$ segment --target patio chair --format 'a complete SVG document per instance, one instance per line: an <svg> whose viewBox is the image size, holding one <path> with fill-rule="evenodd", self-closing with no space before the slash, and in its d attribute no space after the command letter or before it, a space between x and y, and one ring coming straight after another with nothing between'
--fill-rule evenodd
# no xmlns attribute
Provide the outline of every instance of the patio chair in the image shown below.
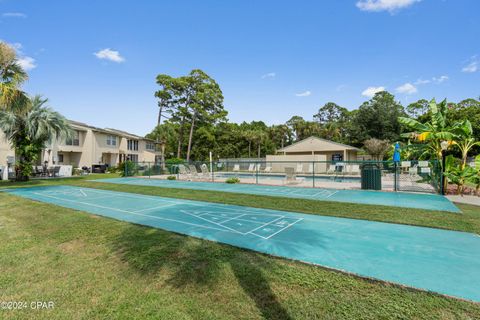
<svg viewBox="0 0 480 320"><path fill-rule="evenodd" d="M3 178L4 167L2 166L0 166L0 180L4 179Z"/></svg>
<svg viewBox="0 0 480 320"><path fill-rule="evenodd" d="M185 178L189 178L190 177L190 173L191 172L187 171L187 167L185 165L181 164L179 164L178 167L179 171L179 175L185 177Z"/></svg>
<svg viewBox="0 0 480 320"><path fill-rule="evenodd" d="M429 167L429 162L427 161L418 161L418 167L422 168L426 168Z"/></svg>
<svg viewBox="0 0 480 320"><path fill-rule="evenodd" d="M400 165L401 169L402 172L405 173L410 171L411 163L411 161L401 161Z"/></svg>
<svg viewBox="0 0 480 320"><path fill-rule="evenodd" d="M266 166L264 170L262 171L265 173L271 173L272 171L272 167L270 166Z"/></svg>
<svg viewBox="0 0 480 320"><path fill-rule="evenodd" d="M251 163L249 166L248 171L249 172L255 172L256 170L256 164Z"/></svg>
<svg viewBox="0 0 480 320"><path fill-rule="evenodd" d="M54 178L59 176L60 171L61 167L59 166L55 166L52 171L52 177L54 177Z"/></svg>
<svg viewBox="0 0 480 320"><path fill-rule="evenodd" d="M334 164L329 164L328 167L327 172L325 173L330 174L334 174L336 171L336 165Z"/></svg>
<svg viewBox="0 0 480 320"><path fill-rule="evenodd" d="M209 177L209 173L208 166L206 164L202 164L200 168L201 168L202 175L205 177Z"/></svg>
<svg viewBox="0 0 480 320"><path fill-rule="evenodd" d="M313 164L309 164L308 166L308 170L307 173L312 174L313 174L314 169L314 165Z"/></svg>
<svg viewBox="0 0 480 320"><path fill-rule="evenodd" d="M295 173L303 173L303 164L301 163L297 163L296 169Z"/></svg>
<svg viewBox="0 0 480 320"><path fill-rule="evenodd" d="M189 171L190 171L190 175L193 177L198 177L199 175L198 171L197 170L195 165L188 165Z"/></svg>
<svg viewBox="0 0 480 320"><path fill-rule="evenodd" d="M298 184L304 181L304 179L302 178L297 178L295 171L295 168L291 167L285 167L285 179L284 183L287 184Z"/></svg>
<svg viewBox="0 0 480 320"><path fill-rule="evenodd" d="M353 175L361 173L360 172L360 170L359 165L355 164L356 165L350 165L348 171L348 173Z"/></svg>
<svg viewBox="0 0 480 320"><path fill-rule="evenodd" d="M240 165L239 164L235 164L233 168L233 172L239 172L240 170Z"/></svg>
<svg viewBox="0 0 480 320"><path fill-rule="evenodd" d="M420 173L423 174L431 174L431 168L429 167L420 167Z"/></svg>

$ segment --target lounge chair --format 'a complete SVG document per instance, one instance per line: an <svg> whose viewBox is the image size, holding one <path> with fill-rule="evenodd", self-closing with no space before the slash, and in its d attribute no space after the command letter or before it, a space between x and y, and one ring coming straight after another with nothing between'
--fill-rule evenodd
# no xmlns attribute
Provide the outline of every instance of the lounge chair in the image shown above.
<svg viewBox="0 0 480 320"><path fill-rule="evenodd" d="M345 173L353 175L361 173L360 172L360 166L357 164L350 164L345 166Z"/></svg>
<svg viewBox="0 0 480 320"><path fill-rule="evenodd" d="M336 171L336 165L334 164L329 164L328 167L327 172L325 173L330 174L334 174Z"/></svg>
<svg viewBox="0 0 480 320"><path fill-rule="evenodd" d="M297 163L296 169L295 173L303 173L303 164L301 163Z"/></svg>
<svg viewBox="0 0 480 320"><path fill-rule="evenodd" d="M233 172L239 172L240 170L240 165L239 164L235 164L233 168Z"/></svg>
<svg viewBox="0 0 480 320"><path fill-rule="evenodd" d="M256 172L256 164L252 164L252 163L249 165L248 172L252 172L252 173Z"/></svg>
<svg viewBox="0 0 480 320"><path fill-rule="evenodd" d="M193 177L198 177L199 175L195 165L188 165L189 171L190 171L190 175Z"/></svg>
<svg viewBox="0 0 480 320"><path fill-rule="evenodd" d="M308 166L308 170L307 173L312 174L313 174L314 169L314 165L313 164L309 164Z"/></svg>
<svg viewBox="0 0 480 320"><path fill-rule="evenodd" d="M272 167L270 166L266 166L264 170L262 171L265 173L271 173L272 171Z"/></svg>
<svg viewBox="0 0 480 320"><path fill-rule="evenodd" d="M185 165L181 164L179 164L178 167L179 171L179 175L184 177L186 178L190 178L191 175L189 171Z"/></svg>
<svg viewBox="0 0 480 320"><path fill-rule="evenodd" d="M285 167L285 174L286 174L284 183L287 184L298 184L304 181L304 179L302 178L297 178L295 171L295 168L291 167Z"/></svg>
<svg viewBox="0 0 480 320"><path fill-rule="evenodd" d="M205 177L209 177L209 173L208 166L206 164L202 164L200 168L201 168L202 175Z"/></svg>

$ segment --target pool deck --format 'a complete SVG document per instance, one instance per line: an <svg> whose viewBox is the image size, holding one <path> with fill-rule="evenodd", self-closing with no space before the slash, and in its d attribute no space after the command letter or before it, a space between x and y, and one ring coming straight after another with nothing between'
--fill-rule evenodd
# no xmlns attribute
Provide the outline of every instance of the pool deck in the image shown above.
<svg viewBox="0 0 480 320"><path fill-rule="evenodd" d="M469 233L360 220L312 215L281 211L160 197L69 186L47 186L5 190L13 195L129 222L140 224L231 245L272 255L305 262L366 277L439 293L480 303L480 236Z"/></svg>

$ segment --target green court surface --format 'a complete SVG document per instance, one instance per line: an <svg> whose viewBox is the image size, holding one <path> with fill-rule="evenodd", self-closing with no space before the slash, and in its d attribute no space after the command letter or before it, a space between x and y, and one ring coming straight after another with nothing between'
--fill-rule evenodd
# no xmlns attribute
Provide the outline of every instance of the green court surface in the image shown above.
<svg viewBox="0 0 480 320"><path fill-rule="evenodd" d="M4 190L14 195L116 219L158 228L200 238L206 239L277 256L319 265L352 273L366 277L373 278L480 302L480 238L477 234L359 220L296 213L159 197L68 186L50 186Z"/></svg>
<svg viewBox="0 0 480 320"><path fill-rule="evenodd" d="M330 201L377 205L382 205L405 208L411 208L457 212L461 212L452 202L445 197L440 195L415 193L395 192L388 192L361 190L342 190L319 188L311 188L280 186L252 185L253 184L233 184L205 182L185 181L174 181L159 179L135 178L130 177L126 178L118 178L91 180L91 181L119 184L139 185L172 188L190 189L211 191L215 191L284 197L293 198Z"/></svg>

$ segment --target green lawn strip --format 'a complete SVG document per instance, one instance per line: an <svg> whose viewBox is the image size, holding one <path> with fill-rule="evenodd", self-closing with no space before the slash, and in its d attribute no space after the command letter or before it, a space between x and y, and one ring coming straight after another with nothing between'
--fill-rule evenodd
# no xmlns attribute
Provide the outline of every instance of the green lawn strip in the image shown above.
<svg viewBox="0 0 480 320"><path fill-rule="evenodd" d="M301 263L272 257L212 242L118 221L48 204L40 203L6 194L0 193L0 283L0 301L18 300L23 301L51 300L55 302L55 309L46 311L0 311L0 318L16 319L141 319L415 319L480 319L480 305L425 292L406 289L380 282L365 280L354 276Z"/></svg>
<svg viewBox="0 0 480 320"><path fill-rule="evenodd" d="M422 226L475 233L480 234L480 207L468 205L458 205L463 212L462 214L439 211L357 204L276 197L212 191L156 187L127 185L93 182L80 180L70 183L78 186L108 190L184 199L204 201L261 208L305 213L376 221Z"/></svg>

